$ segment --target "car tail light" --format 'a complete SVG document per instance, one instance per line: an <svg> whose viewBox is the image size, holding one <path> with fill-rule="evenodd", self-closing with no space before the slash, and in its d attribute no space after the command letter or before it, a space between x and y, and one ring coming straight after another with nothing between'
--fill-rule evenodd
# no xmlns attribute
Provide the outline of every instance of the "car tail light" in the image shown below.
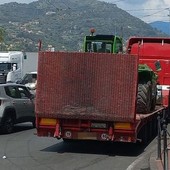
<svg viewBox="0 0 170 170"><path fill-rule="evenodd" d="M2 100L0 100L0 107L2 103Z"/></svg>

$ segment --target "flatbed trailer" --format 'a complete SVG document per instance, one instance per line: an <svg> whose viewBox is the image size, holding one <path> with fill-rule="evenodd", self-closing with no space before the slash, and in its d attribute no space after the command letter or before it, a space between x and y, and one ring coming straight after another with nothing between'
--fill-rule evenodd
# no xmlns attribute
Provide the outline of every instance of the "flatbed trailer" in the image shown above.
<svg viewBox="0 0 170 170"><path fill-rule="evenodd" d="M103 141L126 142L130 142L135 143L138 141L144 143L146 143L151 139L157 134L157 118L158 116L162 117L164 112L165 107L158 107L154 112L147 114L138 114L136 115L136 119L135 121L131 123L127 122L123 122L101 121L86 120L76 119L58 119L42 117L37 117L37 134L38 136L49 137L63 138L63 140L94 140ZM111 125L113 126L108 126Z"/></svg>
<svg viewBox="0 0 170 170"><path fill-rule="evenodd" d="M131 142L136 143L137 141L148 142L157 132L157 116L160 115L162 116L166 107L162 105L158 105L152 113L144 114L140 114L136 113L136 100L138 81L138 68L139 60L138 56L118 54L90 53L48 52L39 52L37 88L36 99L36 117L37 135L40 136L53 137L65 140L94 140L120 142Z"/></svg>

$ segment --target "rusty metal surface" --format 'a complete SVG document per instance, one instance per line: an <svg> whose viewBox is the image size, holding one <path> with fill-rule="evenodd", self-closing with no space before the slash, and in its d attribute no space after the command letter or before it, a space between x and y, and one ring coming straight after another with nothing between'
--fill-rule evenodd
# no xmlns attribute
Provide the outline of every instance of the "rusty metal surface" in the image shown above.
<svg viewBox="0 0 170 170"><path fill-rule="evenodd" d="M133 56L108 54L86 53L77 53L55 52L39 52L38 71L38 76L36 98L36 114L41 117L69 118L82 119L114 121L133 121L135 117L136 84L137 80L138 58Z"/></svg>

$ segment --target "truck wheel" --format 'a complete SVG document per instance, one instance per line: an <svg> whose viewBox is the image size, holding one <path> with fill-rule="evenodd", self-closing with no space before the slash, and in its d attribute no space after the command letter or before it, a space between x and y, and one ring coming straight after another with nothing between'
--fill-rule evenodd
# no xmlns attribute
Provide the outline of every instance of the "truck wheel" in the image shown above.
<svg viewBox="0 0 170 170"><path fill-rule="evenodd" d="M151 108L151 92L150 83L146 83L148 84L138 84L138 88L137 103L137 112L140 113L146 113L150 112Z"/></svg>
<svg viewBox="0 0 170 170"><path fill-rule="evenodd" d="M14 121L12 117L8 115L8 116L5 117L2 123L2 129L3 133L7 133L8 134L13 132L14 128Z"/></svg>

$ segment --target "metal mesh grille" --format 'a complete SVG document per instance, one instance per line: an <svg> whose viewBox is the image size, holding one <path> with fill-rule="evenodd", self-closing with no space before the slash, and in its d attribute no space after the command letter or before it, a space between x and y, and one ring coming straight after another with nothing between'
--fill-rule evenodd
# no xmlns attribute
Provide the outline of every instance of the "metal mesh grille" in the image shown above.
<svg viewBox="0 0 170 170"><path fill-rule="evenodd" d="M138 58L133 56L123 55L88 53L76 53L54 52L39 52L38 72L38 76L36 98L36 112L38 116L44 116L60 118L90 119L96 120L117 121L132 121L134 120L136 93Z"/></svg>

